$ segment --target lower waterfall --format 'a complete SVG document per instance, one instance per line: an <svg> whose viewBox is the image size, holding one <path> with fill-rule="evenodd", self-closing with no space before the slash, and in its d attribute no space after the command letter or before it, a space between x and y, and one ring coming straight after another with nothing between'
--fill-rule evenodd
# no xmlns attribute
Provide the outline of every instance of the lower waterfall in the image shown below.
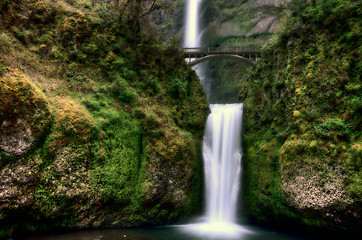
<svg viewBox="0 0 362 240"><path fill-rule="evenodd" d="M211 112L207 120L203 144L203 153L205 180L206 190L205 201L206 213L201 223L187 225L186 230L202 235L219 238L239 237L244 233L251 233L247 229L237 224L236 215L238 211L238 199L241 176L242 171L241 166L242 155L241 142L242 116L243 104L211 104L210 107Z"/></svg>
<svg viewBox="0 0 362 240"><path fill-rule="evenodd" d="M241 132L242 110L242 104L229 104L225 105L215 104L210 106L211 112L208 118L206 128L203 145L203 153L206 190L206 220L210 223L234 223L237 210L237 200L240 180L241 166Z"/></svg>

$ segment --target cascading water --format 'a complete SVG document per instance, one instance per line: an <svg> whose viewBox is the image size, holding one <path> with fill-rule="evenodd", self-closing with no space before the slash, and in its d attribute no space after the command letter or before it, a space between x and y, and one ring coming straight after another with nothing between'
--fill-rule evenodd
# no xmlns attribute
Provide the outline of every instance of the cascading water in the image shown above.
<svg viewBox="0 0 362 240"><path fill-rule="evenodd" d="M184 46L187 47L191 48L193 47L200 46L201 38L200 40L199 21L199 12L201 4L203 0L188 0L187 5L186 20L185 31Z"/></svg>
<svg viewBox="0 0 362 240"><path fill-rule="evenodd" d="M206 187L206 214L205 219L202 223L196 224L188 225L187 229L198 233L205 234L217 237L228 237L238 236L242 233L248 232L247 230L236 224L237 200L240 181L241 167L241 134L242 104L214 104L210 105L211 114L208 116L203 144L203 152ZM199 28L199 13L202 0L188 0L187 5L187 14L186 22L184 47L200 47L201 43L201 36ZM200 69L197 72L200 78L204 78L203 73Z"/></svg>
<svg viewBox="0 0 362 240"><path fill-rule="evenodd" d="M240 182L242 153L241 144L242 110L242 104L212 104L210 107L211 112L207 120L203 144L203 153L206 188L206 215L203 219L202 223L188 225L187 230L197 234L206 235L212 238L222 239L226 238L229 239L238 238L244 234L250 234L253 233L243 227L236 224L237 201Z"/></svg>
<svg viewBox="0 0 362 240"><path fill-rule="evenodd" d="M228 238L238 237L244 233L249 233L251 232L236 224L237 201L240 182L241 168L241 148L242 104L212 104L210 107L211 112L207 120L203 144L203 154L205 174L206 190L206 215L203 223L191 225L190 229L195 232L219 238L230 237Z"/></svg>
<svg viewBox="0 0 362 240"><path fill-rule="evenodd" d="M206 213L207 221L211 223L235 223L236 205L240 179L241 165L241 153L240 144L242 109L242 104L234 104L218 105L210 105L211 113L208 118L206 126L206 131L203 144L203 154L205 170L205 176L207 191L206 197L207 205Z"/></svg>

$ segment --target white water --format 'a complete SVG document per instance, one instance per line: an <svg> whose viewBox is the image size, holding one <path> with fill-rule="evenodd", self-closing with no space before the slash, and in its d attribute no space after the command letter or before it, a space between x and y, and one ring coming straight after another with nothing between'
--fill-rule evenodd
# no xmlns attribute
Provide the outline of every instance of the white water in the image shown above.
<svg viewBox="0 0 362 240"><path fill-rule="evenodd" d="M210 105L211 113L208 118L206 128L203 145L203 154L205 170L205 179L207 188L206 195L207 206L206 211L207 221L213 223L217 222L226 223L235 223L235 217L240 178L241 166L241 143L240 139L241 133L242 104L235 104L221 105Z"/></svg>
<svg viewBox="0 0 362 240"><path fill-rule="evenodd" d="M208 117L203 144L203 154L205 174L206 192L206 213L203 222L186 226L187 230L197 234L207 235L214 238L229 238L240 237L243 233L251 232L236 224L237 202L239 188L240 184L241 166L241 138L242 104L228 104L224 105L218 104L214 104L210 106L211 113ZM187 7L184 47L200 47L201 43L201 34L199 29L200 7L203 0L188 0ZM203 71L196 71L201 80L204 76Z"/></svg>
<svg viewBox="0 0 362 240"><path fill-rule="evenodd" d="M203 0L188 0L187 2L186 23L185 28L185 32L184 47L191 48L200 46L201 39L201 36L199 28L199 21L200 7Z"/></svg>
<svg viewBox="0 0 362 240"><path fill-rule="evenodd" d="M241 146L242 110L243 104L212 104L210 107L211 112L207 120L203 144L203 155L206 190L206 213L202 223L193 224L186 226L187 230L198 235L207 235L208 237L220 239L239 239L243 235L253 234L252 232L237 224L238 193L240 184L242 151Z"/></svg>

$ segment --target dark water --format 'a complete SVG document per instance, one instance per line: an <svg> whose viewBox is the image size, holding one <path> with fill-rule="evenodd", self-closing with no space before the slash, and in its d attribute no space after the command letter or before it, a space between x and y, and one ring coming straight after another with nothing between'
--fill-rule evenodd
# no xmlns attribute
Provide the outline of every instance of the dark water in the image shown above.
<svg viewBox="0 0 362 240"><path fill-rule="evenodd" d="M22 240L317 240L317 239L286 234L270 231L253 226L243 226L244 232L240 235L236 237L226 237L215 236L213 237L202 234L191 233L187 231L188 227L180 226L165 226L161 227L144 228L124 229L117 229L99 230L83 231L68 233L53 235L44 235L33 237L29 237L19 238Z"/></svg>

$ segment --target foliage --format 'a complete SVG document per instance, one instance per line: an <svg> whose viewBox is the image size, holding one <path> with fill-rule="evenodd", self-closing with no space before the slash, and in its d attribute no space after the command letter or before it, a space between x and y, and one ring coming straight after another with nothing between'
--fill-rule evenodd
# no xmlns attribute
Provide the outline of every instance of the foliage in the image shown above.
<svg viewBox="0 0 362 240"><path fill-rule="evenodd" d="M343 139L347 140L346 138L350 133L349 125L347 121L340 119L331 119L319 124L314 127L314 131L317 136L321 138L332 139L336 141L339 139Z"/></svg>
<svg viewBox="0 0 362 240"><path fill-rule="evenodd" d="M171 81L170 82L169 87L172 98L173 97L177 99L180 99L184 97L186 92L185 88L182 83L178 78L176 78Z"/></svg>
<svg viewBox="0 0 362 240"><path fill-rule="evenodd" d="M142 145L140 136L140 128L137 123L125 114L119 116L116 112L110 113L105 113L104 110L96 113L107 118L99 124L103 134L99 137L103 138L102 144L96 144L94 148L94 156L98 166L95 168L94 172L96 184L103 190L106 199L111 199L117 203L126 204L132 201L132 197L130 196L134 195L134 187L137 183L137 176L139 169L140 146Z"/></svg>
<svg viewBox="0 0 362 240"><path fill-rule="evenodd" d="M126 103L131 103L137 99L137 94L135 90L131 87L129 86L128 82L124 79L117 75L116 78L116 80L107 88L104 90L112 94L113 96Z"/></svg>

